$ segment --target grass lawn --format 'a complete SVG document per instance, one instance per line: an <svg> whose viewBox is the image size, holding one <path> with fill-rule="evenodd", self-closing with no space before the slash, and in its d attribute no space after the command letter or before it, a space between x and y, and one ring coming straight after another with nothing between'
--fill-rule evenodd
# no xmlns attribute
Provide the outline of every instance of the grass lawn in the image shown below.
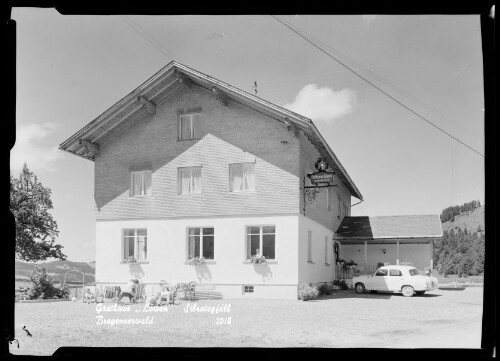
<svg viewBox="0 0 500 361"><path fill-rule="evenodd" d="M226 307L227 313L212 314L208 312L185 312L185 306L196 303L185 301L180 305L167 307L168 312L144 312L144 304L131 304L127 312L97 312L95 304L84 304L80 302L16 303L15 308L15 337L19 340L20 348L11 345L11 353L49 355L62 346L110 347L114 346L163 347L319 347L429 347L480 348L483 287L475 287L459 291L437 290L424 295L408 298L398 294L368 294L358 295L352 291L338 291L331 296L326 296L313 301L241 299L209 300L197 301L196 306ZM152 324L114 324L97 324L97 315L102 315L106 319L153 319ZM22 329L23 323L33 336L29 338ZM224 324L217 325L217 318L224 318ZM112 302L103 305L112 306Z"/></svg>

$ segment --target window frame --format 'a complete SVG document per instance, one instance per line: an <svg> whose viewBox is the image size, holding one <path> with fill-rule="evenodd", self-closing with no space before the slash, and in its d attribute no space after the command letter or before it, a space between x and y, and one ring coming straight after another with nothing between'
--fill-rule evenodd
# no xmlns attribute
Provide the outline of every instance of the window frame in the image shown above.
<svg viewBox="0 0 500 361"><path fill-rule="evenodd" d="M329 266L331 264L329 254L329 237L327 236L325 236L325 265Z"/></svg>
<svg viewBox="0 0 500 361"><path fill-rule="evenodd" d="M228 184L228 188L230 193L238 193L251 192L255 192L256 188L256 179L255 168L256 162L238 162L236 163L229 163L228 168L228 175L229 179ZM233 190L232 187L231 168L232 166L236 166L241 164L242 168L242 181L243 185L243 179L245 172L245 165L253 165L254 169L253 170L253 189Z"/></svg>
<svg viewBox="0 0 500 361"><path fill-rule="evenodd" d="M308 229L307 250L307 262L309 263L313 263L312 250L312 230L310 230Z"/></svg>
<svg viewBox="0 0 500 361"><path fill-rule="evenodd" d="M331 211L331 207L330 203L331 199L331 193L330 195L331 189L330 187L327 188L326 197L326 209L329 211Z"/></svg>
<svg viewBox="0 0 500 361"><path fill-rule="evenodd" d="M243 294L253 294L255 290L254 289L254 285L243 285Z"/></svg>
<svg viewBox="0 0 500 361"><path fill-rule="evenodd" d="M403 275L400 269L393 268L389 270L389 276L396 277L402 277ZM397 274L392 274L394 270L394 272L400 272Z"/></svg>
<svg viewBox="0 0 500 361"><path fill-rule="evenodd" d="M200 236L200 244L199 248L200 254L201 255L197 256L196 255L192 258L197 258L204 257L206 261L213 262L215 261L215 227L213 226L190 226L186 227L186 255L185 260L186 262L190 260L189 248L189 244L190 236L196 236L194 235L190 235L189 233L190 229L199 229L200 231L199 238ZM212 236L213 238L213 258L205 258L203 255L203 236L204 238L203 231L205 229L213 229L213 234L206 236Z"/></svg>
<svg viewBox="0 0 500 361"><path fill-rule="evenodd" d="M134 237L133 235L134 245L134 253L133 258L138 262L148 262L148 236L146 227L140 227L138 228L122 228L121 247L121 262L125 262L129 259L125 257L125 249L126 251L125 242L125 238L133 238L130 236L125 236L126 231L134 231ZM145 246L146 250L144 259L139 259L138 254L139 256L139 244L138 246L139 240L138 231L145 230L146 235L140 237L145 237Z"/></svg>
<svg viewBox="0 0 500 361"><path fill-rule="evenodd" d="M389 275L389 273L388 269L384 269L380 268L375 272L374 276L379 277L385 277ZM377 273L380 271L380 272L384 272L385 270L385 274L378 275Z"/></svg>
<svg viewBox="0 0 500 361"><path fill-rule="evenodd" d="M129 171L130 175L129 192L129 197L132 198L151 197L153 194L152 173L153 173L151 169L145 169L141 170L137 170ZM141 173L144 182L144 177L145 173L149 173L150 177L150 185L151 183L150 189L150 193L148 194L133 194L134 188L133 180L134 174Z"/></svg>
<svg viewBox="0 0 500 361"><path fill-rule="evenodd" d="M337 197L338 205L337 209L338 215L337 214L338 219L341 219L342 217L342 212L341 201L340 197L337 192Z"/></svg>
<svg viewBox="0 0 500 361"><path fill-rule="evenodd" d="M248 244L249 240L248 238L249 234L248 230L252 227L259 227L259 245L261 252L261 256L263 256L263 241L264 243L263 236L264 236L263 229L265 227L274 227L274 249L275 257L271 259L266 257L266 261L277 261L276 248L276 242L277 228L276 224L261 224L259 225L254 224L250 225L245 225L245 240L244 244L245 248L244 253L245 251L245 260L249 262L252 258L252 254L248 255ZM267 235L272 233L266 233ZM251 249L250 252L251 254Z"/></svg>
<svg viewBox="0 0 500 361"><path fill-rule="evenodd" d="M177 176L178 186L177 195L190 195L201 194L202 192L202 166L190 166L186 167L178 167L177 170ZM193 182L194 184L193 177L193 169L195 168L199 168L200 170L200 187L199 192L189 192L183 193L182 190L182 181L181 176L182 170L190 169L190 176L191 182Z"/></svg>
<svg viewBox="0 0 500 361"><path fill-rule="evenodd" d="M201 112L192 112L194 113L181 114L179 115L178 120L178 125L177 140L180 141L184 141L197 140L201 139L201 130L202 116ZM190 137L186 139L182 139L181 133L182 131L182 117L189 117L190 121ZM197 114L200 118L199 119L200 124L198 137L195 137L193 125L193 119Z"/></svg>

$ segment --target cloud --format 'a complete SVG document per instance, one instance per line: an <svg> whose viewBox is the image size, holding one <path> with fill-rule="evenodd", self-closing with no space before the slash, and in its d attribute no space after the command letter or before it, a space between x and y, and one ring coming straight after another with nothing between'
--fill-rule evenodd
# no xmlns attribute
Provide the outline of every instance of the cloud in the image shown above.
<svg viewBox="0 0 500 361"><path fill-rule="evenodd" d="M10 164L13 175L22 169L23 164L27 162L29 169L40 169L54 171L53 163L62 157L62 153L57 146L49 147L38 144L47 137L52 134L57 125L53 123L48 122L42 124L32 123L18 127L16 131L16 142L11 152Z"/></svg>
<svg viewBox="0 0 500 361"><path fill-rule="evenodd" d="M208 40L213 40L222 39L226 38L226 36L224 32L218 33L213 32L207 39Z"/></svg>
<svg viewBox="0 0 500 361"><path fill-rule="evenodd" d="M328 87L323 87L319 88L316 84L309 84L299 91L293 103L283 105L285 108L312 119L313 121L328 122L340 117L351 112L356 102L356 95L354 91L347 88L337 91L335 91Z"/></svg>
<svg viewBox="0 0 500 361"><path fill-rule="evenodd" d="M376 19L377 15L362 15L363 20L365 21L366 25L370 25L370 23Z"/></svg>

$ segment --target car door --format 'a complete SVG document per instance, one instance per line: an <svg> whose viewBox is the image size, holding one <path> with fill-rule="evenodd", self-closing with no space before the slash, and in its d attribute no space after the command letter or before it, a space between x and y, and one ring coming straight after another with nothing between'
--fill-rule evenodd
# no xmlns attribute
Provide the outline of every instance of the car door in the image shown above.
<svg viewBox="0 0 500 361"><path fill-rule="evenodd" d="M387 291L388 289L387 283L388 275L388 270L386 269L381 268L376 271L376 272L373 277L370 278L370 290L381 291Z"/></svg>
<svg viewBox="0 0 500 361"><path fill-rule="evenodd" d="M393 268L389 270L389 275L387 278L388 290L391 291L398 292L400 291L403 284L404 279L401 270L396 268Z"/></svg>

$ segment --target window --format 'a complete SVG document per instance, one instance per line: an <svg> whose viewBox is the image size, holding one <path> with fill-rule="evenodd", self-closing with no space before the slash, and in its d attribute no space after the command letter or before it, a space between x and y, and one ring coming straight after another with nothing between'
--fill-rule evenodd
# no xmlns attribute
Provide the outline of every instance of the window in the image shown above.
<svg viewBox="0 0 500 361"><path fill-rule="evenodd" d="M254 293L254 286L244 285L243 288L243 292L246 293Z"/></svg>
<svg viewBox="0 0 500 361"><path fill-rule="evenodd" d="M308 230L308 262L312 262L312 231L310 230Z"/></svg>
<svg viewBox="0 0 500 361"><path fill-rule="evenodd" d="M402 272L398 269L390 269L389 274L391 276L402 276Z"/></svg>
<svg viewBox="0 0 500 361"><path fill-rule="evenodd" d="M132 171L131 176L130 195L131 197L138 196L144 196L151 195L152 191L151 183L152 173L150 170L146 170L142 171Z"/></svg>
<svg viewBox="0 0 500 361"><path fill-rule="evenodd" d="M188 115L181 115L179 119L179 127L178 125L179 132L178 136L179 140L183 140L200 139L201 114L190 114Z"/></svg>
<svg viewBox="0 0 500 361"><path fill-rule="evenodd" d="M386 270L388 269L378 269L376 273L375 272L375 276L387 276L388 271Z"/></svg>
<svg viewBox="0 0 500 361"><path fill-rule="evenodd" d="M409 274L412 276L421 275L426 275L425 272L423 272L415 268L409 270Z"/></svg>
<svg viewBox="0 0 500 361"><path fill-rule="evenodd" d="M331 200L330 194L331 188L327 188L326 197L326 206L327 210L330 210L331 209L330 202L330 198Z"/></svg>
<svg viewBox="0 0 500 361"><path fill-rule="evenodd" d="M342 206L343 204L343 216L349 216L349 210L347 205L343 203Z"/></svg>
<svg viewBox="0 0 500 361"><path fill-rule="evenodd" d="M341 207L341 201L339 196L337 193L338 209L337 211L338 213L337 217L340 219L341 217L342 208Z"/></svg>
<svg viewBox="0 0 500 361"><path fill-rule="evenodd" d="M206 259L214 260L214 228L197 227L195 228L188 228L188 259L195 258L203 257Z"/></svg>
<svg viewBox="0 0 500 361"><path fill-rule="evenodd" d="M190 167L188 168L179 168L179 174L178 172L179 177L178 181L179 187L179 194L188 194L201 193L201 167Z"/></svg>
<svg viewBox="0 0 500 361"><path fill-rule="evenodd" d="M136 260L147 260L147 229L123 229L123 236L122 245L123 247L122 260L128 260L132 258Z"/></svg>
<svg viewBox="0 0 500 361"><path fill-rule="evenodd" d="M229 164L230 182L230 191L232 192L251 191L255 190L255 163L242 163L238 164Z"/></svg>
<svg viewBox="0 0 500 361"><path fill-rule="evenodd" d="M325 236L325 264L328 265L330 264L329 253L328 240L328 236Z"/></svg>
<svg viewBox="0 0 500 361"><path fill-rule="evenodd" d="M246 256L248 260L253 256L259 254L267 259L271 260L275 259L275 226L247 226L247 252Z"/></svg>

